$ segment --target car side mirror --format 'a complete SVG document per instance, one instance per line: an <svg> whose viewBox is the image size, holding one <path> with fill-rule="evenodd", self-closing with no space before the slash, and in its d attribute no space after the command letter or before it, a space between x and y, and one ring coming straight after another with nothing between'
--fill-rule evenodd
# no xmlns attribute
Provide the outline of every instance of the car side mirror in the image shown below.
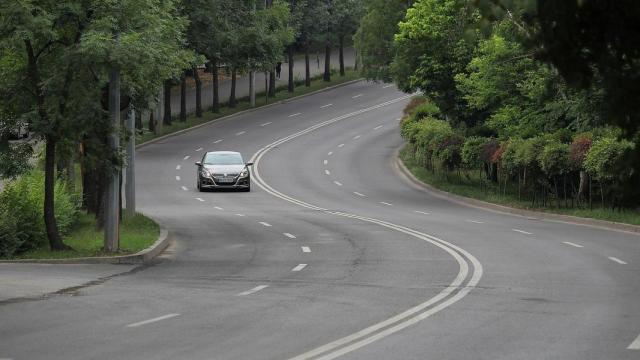
<svg viewBox="0 0 640 360"><path fill-rule="evenodd" d="M255 164L252 162L248 162L250 163L246 163L245 166L251 166Z"/></svg>
<svg viewBox="0 0 640 360"><path fill-rule="evenodd" d="M195 165L200 166L198 167L202 166L202 163L201 162L195 162Z"/></svg>

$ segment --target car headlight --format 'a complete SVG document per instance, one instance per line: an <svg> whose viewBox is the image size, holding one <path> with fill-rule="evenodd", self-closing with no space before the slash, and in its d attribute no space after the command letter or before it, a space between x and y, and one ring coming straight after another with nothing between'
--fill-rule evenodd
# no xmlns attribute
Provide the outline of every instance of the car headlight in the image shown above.
<svg viewBox="0 0 640 360"><path fill-rule="evenodd" d="M240 172L239 177L242 178L247 177L249 174L249 172L247 168L245 168Z"/></svg>
<svg viewBox="0 0 640 360"><path fill-rule="evenodd" d="M210 177L212 176L208 169L203 168L201 171L201 175L204 177Z"/></svg>

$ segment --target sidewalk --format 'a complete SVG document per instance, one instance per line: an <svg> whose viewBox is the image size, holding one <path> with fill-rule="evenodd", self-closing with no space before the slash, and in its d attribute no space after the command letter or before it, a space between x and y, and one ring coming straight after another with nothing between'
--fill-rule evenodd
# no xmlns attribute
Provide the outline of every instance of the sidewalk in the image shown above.
<svg viewBox="0 0 640 360"><path fill-rule="evenodd" d="M318 54L319 58L319 67L315 52L310 54L310 68L311 76L315 76L324 72L324 52ZM243 97L249 96L249 76L247 75L237 78L236 87L236 98L239 99ZM209 82L202 87L202 105L205 112L213 103L213 85ZM295 56L294 67L294 79L305 79L305 65L304 56ZM219 83L219 97L221 103L227 102L229 98L231 86L231 79L225 79ZM191 113L195 112L195 88L187 88L186 95L186 102L187 112ZM345 67L353 67L355 63L355 48L344 48L344 55ZM173 90L171 99L172 115L178 115L180 111L180 100L179 91ZM289 63L282 63L281 78L276 80L276 86L286 86L288 82ZM256 94L265 91L265 73L257 73L255 82L256 86ZM339 69L339 53L337 48L332 50L331 65L332 69Z"/></svg>

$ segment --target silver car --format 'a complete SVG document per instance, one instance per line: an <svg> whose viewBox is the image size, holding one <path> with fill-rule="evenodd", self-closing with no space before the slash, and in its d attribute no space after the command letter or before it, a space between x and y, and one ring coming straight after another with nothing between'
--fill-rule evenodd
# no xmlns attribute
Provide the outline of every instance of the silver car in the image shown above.
<svg viewBox="0 0 640 360"><path fill-rule="evenodd" d="M205 152L201 161L195 163L197 166L197 187L200 192L209 189L239 189L245 191L250 191L250 176L249 167L254 163L245 163L240 153L228 151Z"/></svg>

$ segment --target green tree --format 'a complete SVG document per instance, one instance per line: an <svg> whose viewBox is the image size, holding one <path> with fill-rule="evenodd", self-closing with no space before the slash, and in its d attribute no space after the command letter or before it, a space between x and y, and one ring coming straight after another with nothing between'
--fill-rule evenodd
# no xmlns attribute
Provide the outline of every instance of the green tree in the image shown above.
<svg viewBox="0 0 640 360"><path fill-rule="evenodd" d="M338 39L339 55L340 75L345 76L344 53L344 48L345 38L352 36L356 32L360 20L362 16L363 8L362 0L333 0L334 26L334 32Z"/></svg>

